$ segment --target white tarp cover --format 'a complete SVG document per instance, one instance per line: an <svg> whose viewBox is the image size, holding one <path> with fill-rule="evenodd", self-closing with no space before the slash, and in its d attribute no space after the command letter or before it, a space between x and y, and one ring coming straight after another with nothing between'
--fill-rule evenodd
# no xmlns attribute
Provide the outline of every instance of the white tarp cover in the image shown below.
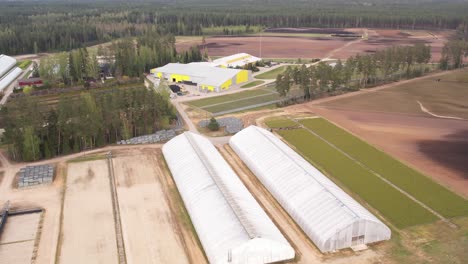
<svg viewBox="0 0 468 264"><path fill-rule="evenodd" d="M268 263L291 259L295 256L294 250L278 229L249 192L235 173L208 139L190 132L185 132L166 143L162 149L163 153L204 249L210 263Z"/></svg>
<svg viewBox="0 0 468 264"><path fill-rule="evenodd" d="M238 133L230 139L230 145L233 149L278 201L321 251L328 252L361 244L365 244L390 239L391 230L372 214L293 150L273 134L265 129L254 126L250 126Z"/></svg>
<svg viewBox="0 0 468 264"><path fill-rule="evenodd" d="M2 91L7 87L14 81L15 81L18 76L22 73L22 70L18 67L16 67L0 79L0 91Z"/></svg>
<svg viewBox="0 0 468 264"><path fill-rule="evenodd" d="M0 78L1 78L15 66L17 62L16 59L13 58L9 56L3 55L0 55Z"/></svg>

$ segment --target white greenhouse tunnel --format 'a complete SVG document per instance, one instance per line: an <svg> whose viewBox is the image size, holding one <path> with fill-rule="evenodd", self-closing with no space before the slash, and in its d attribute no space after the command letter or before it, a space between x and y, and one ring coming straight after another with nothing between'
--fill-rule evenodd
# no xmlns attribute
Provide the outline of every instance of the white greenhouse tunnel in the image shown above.
<svg viewBox="0 0 468 264"><path fill-rule="evenodd" d="M322 252L329 252L358 245L371 243L391 239L391 230L371 213L304 159L286 144L269 131L255 126L251 126L238 133L230 139L230 146L289 214Z"/></svg>
<svg viewBox="0 0 468 264"><path fill-rule="evenodd" d="M240 180L236 174L209 140L191 132L185 132L171 140L163 146L162 151L206 254L210 263L268 263L294 259L295 251Z"/></svg>

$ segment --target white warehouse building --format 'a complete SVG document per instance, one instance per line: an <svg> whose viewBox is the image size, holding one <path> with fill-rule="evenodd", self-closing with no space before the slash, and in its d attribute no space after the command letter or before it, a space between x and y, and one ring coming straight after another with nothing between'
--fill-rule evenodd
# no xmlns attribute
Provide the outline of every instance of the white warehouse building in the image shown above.
<svg viewBox="0 0 468 264"><path fill-rule="evenodd" d="M239 156L288 213L322 252L330 252L349 247L381 241L391 239L391 230L371 213L292 149L273 134L265 129L254 126L250 126L238 133L230 139L230 145Z"/></svg>
<svg viewBox="0 0 468 264"><path fill-rule="evenodd" d="M294 259L295 251L256 201L229 165L208 139L191 132L185 132L169 141L163 146L162 151L203 247L210 263L268 263Z"/></svg>

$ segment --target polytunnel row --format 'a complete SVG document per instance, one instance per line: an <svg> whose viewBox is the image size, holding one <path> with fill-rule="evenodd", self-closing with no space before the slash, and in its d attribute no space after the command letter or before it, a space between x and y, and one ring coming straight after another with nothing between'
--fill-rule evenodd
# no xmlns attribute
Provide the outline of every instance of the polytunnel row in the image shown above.
<svg viewBox="0 0 468 264"><path fill-rule="evenodd" d="M295 255L294 250L278 229L243 184L229 165L208 139L190 132L186 132L174 138L164 145L162 151L195 228L210 263L269 263L293 259Z"/></svg>
<svg viewBox="0 0 468 264"><path fill-rule="evenodd" d="M366 209L283 142L269 131L255 126L250 126L231 138L229 144L236 153L289 214L323 253L349 247L391 239L391 230Z"/></svg>

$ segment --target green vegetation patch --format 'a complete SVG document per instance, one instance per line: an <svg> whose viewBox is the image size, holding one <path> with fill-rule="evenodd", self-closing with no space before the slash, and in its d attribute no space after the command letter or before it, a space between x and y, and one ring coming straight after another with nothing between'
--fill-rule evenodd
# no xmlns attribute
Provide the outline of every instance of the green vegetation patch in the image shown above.
<svg viewBox="0 0 468 264"><path fill-rule="evenodd" d="M449 218L459 216L468 215L468 202L463 198L459 196L433 181L429 178L388 155L331 123L324 119L319 118L315 119L308 119L301 121L302 124L316 133L377 173L413 196L417 199L444 216Z"/></svg>
<svg viewBox="0 0 468 264"><path fill-rule="evenodd" d="M265 123L268 127L273 128L283 128L296 127L297 125L297 123L291 120L286 117L270 117L265 120Z"/></svg>
<svg viewBox="0 0 468 264"><path fill-rule="evenodd" d="M366 201L369 205L378 210L381 214L398 228L404 228L410 226L432 222L438 219L434 215L400 192L358 164L311 133L304 129L295 129L293 130L282 130L278 132L281 136L297 149L302 156L331 176L352 192L356 194Z"/></svg>
<svg viewBox="0 0 468 264"><path fill-rule="evenodd" d="M256 90L245 91L237 93L217 96L188 102L189 105L201 108L215 104L222 103L227 103L225 102L236 100L248 98L253 96L264 95L271 93L271 92L266 90L260 89L254 89Z"/></svg>
<svg viewBox="0 0 468 264"><path fill-rule="evenodd" d="M243 88L250 88L264 83L266 81L259 80L255 80L257 81L253 81L246 84L240 87Z"/></svg>
<svg viewBox="0 0 468 264"><path fill-rule="evenodd" d="M243 99L238 101L228 102L225 103L203 108L203 109L212 113L214 113L233 110L240 108L242 108L270 102L274 103L275 101L279 99L279 94L270 93L260 96L252 97Z"/></svg>
<svg viewBox="0 0 468 264"><path fill-rule="evenodd" d="M279 67L269 71L263 73L255 76L256 79L275 79L279 73L280 74L283 73L286 69L287 66L285 65Z"/></svg>
<svg viewBox="0 0 468 264"><path fill-rule="evenodd" d="M18 61L17 66L23 70L27 69L31 64L33 62L30 60L26 60L24 61L19 62Z"/></svg>
<svg viewBox="0 0 468 264"><path fill-rule="evenodd" d="M108 157L104 154L91 154L89 155L84 155L80 157L75 158L67 161L69 163L75 163L91 161L106 159Z"/></svg>

